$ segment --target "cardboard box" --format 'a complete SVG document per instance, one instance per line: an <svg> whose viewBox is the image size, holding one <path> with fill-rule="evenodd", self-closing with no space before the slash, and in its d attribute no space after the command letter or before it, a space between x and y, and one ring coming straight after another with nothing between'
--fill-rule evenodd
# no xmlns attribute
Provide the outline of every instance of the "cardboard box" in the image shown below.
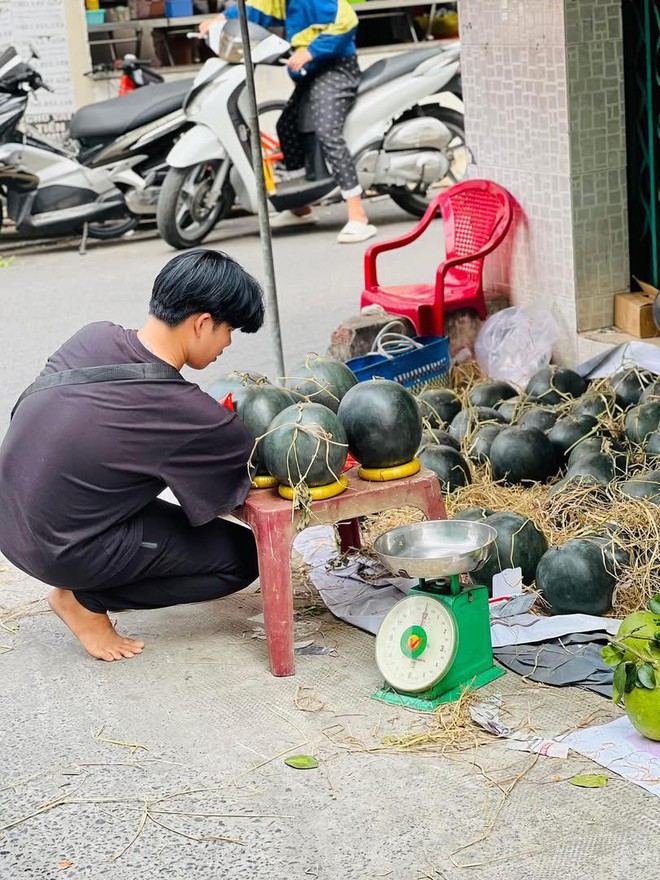
<svg viewBox="0 0 660 880"><path fill-rule="evenodd" d="M642 339L655 337L660 335L660 331L656 326L653 315L653 305L659 290L648 283L642 282L635 278L641 289L637 292L619 294L615 296L614 321L617 328L629 334Z"/></svg>

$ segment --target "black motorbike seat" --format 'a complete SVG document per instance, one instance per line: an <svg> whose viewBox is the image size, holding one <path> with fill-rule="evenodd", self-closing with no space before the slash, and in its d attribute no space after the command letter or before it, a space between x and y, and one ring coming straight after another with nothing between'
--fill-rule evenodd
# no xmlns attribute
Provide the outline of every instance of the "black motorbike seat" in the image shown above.
<svg viewBox="0 0 660 880"><path fill-rule="evenodd" d="M73 115L69 128L70 137L82 141L92 138L97 141L104 138L115 138L125 133L136 129L181 108L185 98L192 85L193 79L187 79L161 84L155 84L136 89L124 96L94 103L81 108Z"/></svg>
<svg viewBox="0 0 660 880"><path fill-rule="evenodd" d="M423 62L432 57L441 54L443 50L437 46L432 46L426 49L409 51L405 53L375 62L363 73L359 84L357 94L360 95L377 87L387 83L412 71Z"/></svg>

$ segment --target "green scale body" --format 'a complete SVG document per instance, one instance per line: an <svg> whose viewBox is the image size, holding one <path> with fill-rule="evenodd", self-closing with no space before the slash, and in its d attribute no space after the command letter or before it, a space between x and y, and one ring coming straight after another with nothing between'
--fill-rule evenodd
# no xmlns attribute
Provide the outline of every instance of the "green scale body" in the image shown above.
<svg viewBox="0 0 660 880"><path fill-rule="evenodd" d="M389 685L374 694L375 699L424 711L433 711L438 705L459 699L464 690L481 687L504 674L504 670L494 666L490 628L490 618L487 588L480 586L461 586L458 575L454 575L449 580L421 581L386 617L377 636L377 662ZM435 674L435 682L425 689L420 689L419 682L432 678Z"/></svg>

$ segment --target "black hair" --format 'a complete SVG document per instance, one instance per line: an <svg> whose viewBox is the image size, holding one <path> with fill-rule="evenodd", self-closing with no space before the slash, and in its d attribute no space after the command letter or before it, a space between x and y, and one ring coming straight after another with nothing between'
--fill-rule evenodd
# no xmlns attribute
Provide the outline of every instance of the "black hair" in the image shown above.
<svg viewBox="0 0 660 880"><path fill-rule="evenodd" d="M263 292L258 282L233 259L225 253L206 249L194 249L178 255L168 262L155 278L148 312L171 327L175 327L194 314L208 313L212 316L215 326L226 321L234 329L239 329L249 333L256 332L262 326L264 318Z"/></svg>

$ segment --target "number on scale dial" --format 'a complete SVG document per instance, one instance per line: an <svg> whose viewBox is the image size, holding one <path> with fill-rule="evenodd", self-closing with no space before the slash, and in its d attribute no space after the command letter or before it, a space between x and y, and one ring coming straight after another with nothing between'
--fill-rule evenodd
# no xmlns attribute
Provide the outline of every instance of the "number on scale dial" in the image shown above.
<svg viewBox="0 0 660 880"><path fill-rule="evenodd" d="M430 689L447 673L453 660L457 645L456 627L453 616L443 603L432 597L416 595L402 600L385 617L378 632L376 642L376 658L377 664L386 681L398 691L414 693Z"/></svg>

